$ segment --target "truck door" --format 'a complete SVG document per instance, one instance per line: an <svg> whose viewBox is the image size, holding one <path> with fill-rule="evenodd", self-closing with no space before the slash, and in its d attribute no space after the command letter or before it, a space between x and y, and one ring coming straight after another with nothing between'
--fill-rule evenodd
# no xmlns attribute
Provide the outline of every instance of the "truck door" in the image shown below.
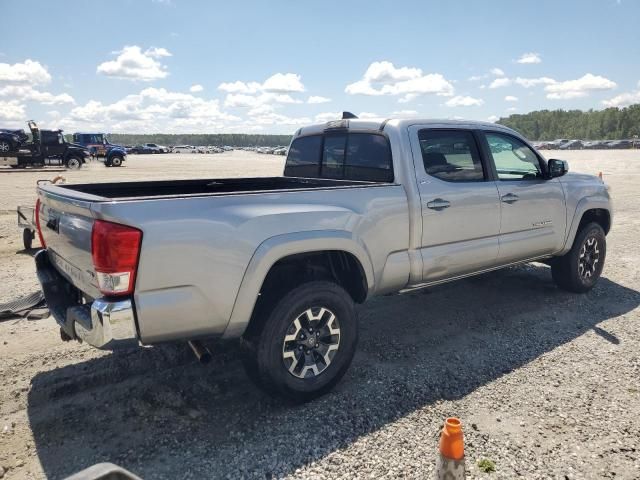
<svg viewBox="0 0 640 480"><path fill-rule="evenodd" d="M457 128L435 128L431 126L411 126L410 131L412 152L421 201L422 215L422 236L423 282L429 282L463 275L495 266L498 252L498 239L500 223L500 208L497 188L491 177L487 162L480 153L477 135L471 129Z"/></svg>
<svg viewBox="0 0 640 480"><path fill-rule="evenodd" d="M483 147L487 150L495 171L496 184L500 196L501 224L499 242L500 243L498 261L503 264L554 253L563 247L566 224L566 209L563 189L558 179L548 179L546 175L546 162L531 148L525 142L507 133L487 131L483 133Z"/></svg>

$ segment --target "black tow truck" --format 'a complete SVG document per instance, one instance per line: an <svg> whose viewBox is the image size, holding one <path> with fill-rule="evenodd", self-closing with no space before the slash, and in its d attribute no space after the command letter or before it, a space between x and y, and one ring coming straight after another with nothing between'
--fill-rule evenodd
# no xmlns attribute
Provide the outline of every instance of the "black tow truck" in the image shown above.
<svg viewBox="0 0 640 480"><path fill-rule="evenodd" d="M28 126L31 132L31 142L28 141L28 135L22 130L16 130L0 129L0 166L9 166L13 168L40 167L47 165L62 165L69 169L80 169L89 157L89 150L81 145L67 142L61 130L40 130L34 121L28 121Z"/></svg>

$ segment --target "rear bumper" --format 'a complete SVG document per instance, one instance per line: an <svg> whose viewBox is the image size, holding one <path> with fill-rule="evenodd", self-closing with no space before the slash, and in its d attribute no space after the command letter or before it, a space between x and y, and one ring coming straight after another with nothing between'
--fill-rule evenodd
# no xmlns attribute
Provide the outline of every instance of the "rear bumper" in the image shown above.
<svg viewBox="0 0 640 480"><path fill-rule="evenodd" d="M62 329L69 337L83 341L99 349L110 350L138 346L138 340L132 301L128 299L119 300L97 299L89 304L82 304L80 300L80 292L52 266L46 250L41 250L36 255L35 259L38 277L50 312Z"/></svg>

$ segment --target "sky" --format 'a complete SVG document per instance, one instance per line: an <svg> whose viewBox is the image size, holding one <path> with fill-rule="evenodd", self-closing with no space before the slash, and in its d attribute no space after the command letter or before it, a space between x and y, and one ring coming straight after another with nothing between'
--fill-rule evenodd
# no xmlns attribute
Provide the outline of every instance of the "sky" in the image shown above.
<svg viewBox="0 0 640 480"><path fill-rule="evenodd" d="M312 2L307 0L231 1L147 0L31 0L28 5L12 0L0 0L3 22L0 38L0 128L20 128L33 118L44 128L115 133L291 133L302 125L339 118L342 111L350 111L363 118L417 117L426 118L457 118L494 121L507 115L542 109L599 109L640 103L640 0L508 0L374 1L352 0Z"/></svg>

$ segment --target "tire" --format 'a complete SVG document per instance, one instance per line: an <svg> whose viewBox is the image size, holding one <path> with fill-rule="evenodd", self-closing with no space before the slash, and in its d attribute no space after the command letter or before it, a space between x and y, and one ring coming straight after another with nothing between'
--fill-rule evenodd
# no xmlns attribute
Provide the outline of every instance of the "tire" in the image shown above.
<svg viewBox="0 0 640 480"><path fill-rule="evenodd" d="M34 238L34 232L33 232L28 228L24 228L23 231L23 243L25 250L30 250L32 247L32 242Z"/></svg>
<svg viewBox="0 0 640 480"><path fill-rule="evenodd" d="M13 150L12 146L10 142L6 140L0 140L0 154L5 154L10 152Z"/></svg>
<svg viewBox="0 0 640 480"><path fill-rule="evenodd" d="M313 281L302 285L283 295L272 308L265 309L263 316L254 319L243 340L246 350L244 365L248 375L257 385L270 393L284 397L296 402L304 402L325 394L337 384L348 369L356 349L358 334L357 317L352 299L346 291L334 283L325 281Z"/></svg>
<svg viewBox="0 0 640 480"><path fill-rule="evenodd" d="M576 293L586 293L594 287L603 270L606 254L606 238L604 230L599 224L592 222L581 228L576 235L571 250L564 255L553 260L551 267L553 281L562 289Z"/></svg>
<svg viewBox="0 0 640 480"><path fill-rule="evenodd" d="M122 166L122 157L116 156L112 158L110 162L111 166L115 167L119 167Z"/></svg>
<svg viewBox="0 0 640 480"><path fill-rule="evenodd" d="M77 157L74 156L67 159L65 164L67 169L76 170L80 169L82 165L82 160Z"/></svg>

